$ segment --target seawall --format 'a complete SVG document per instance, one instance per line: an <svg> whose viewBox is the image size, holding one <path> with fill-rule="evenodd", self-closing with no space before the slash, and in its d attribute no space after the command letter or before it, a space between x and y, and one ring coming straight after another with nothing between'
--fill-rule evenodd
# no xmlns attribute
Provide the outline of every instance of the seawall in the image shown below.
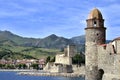
<svg viewBox="0 0 120 80"><path fill-rule="evenodd" d="M57 76L70 77L84 77L86 75L84 74L80 73L82 74L74 73L52 73L48 72L44 73L36 72L19 72L18 75L25 75L38 76Z"/></svg>

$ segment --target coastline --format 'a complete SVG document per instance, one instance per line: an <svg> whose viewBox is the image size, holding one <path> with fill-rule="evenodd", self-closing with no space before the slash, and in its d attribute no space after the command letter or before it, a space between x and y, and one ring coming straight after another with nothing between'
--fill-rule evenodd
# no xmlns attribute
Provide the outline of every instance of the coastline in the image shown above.
<svg viewBox="0 0 120 80"><path fill-rule="evenodd" d="M37 76L56 76L69 77L84 77L86 75L83 73L58 73L44 72L45 73L37 72L20 72L16 74L20 75L24 75Z"/></svg>
<svg viewBox="0 0 120 80"><path fill-rule="evenodd" d="M77 68L75 64L73 67L73 73L63 73L51 72L48 70L49 71L45 70L41 70L31 69L0 69L0 72L14 72L18 75L23 75L36 76L54 76L58 77L56 76L61 77L85 77L85 67L84 66L78 67Z"/></svg>
<svg viewBox="0 0 120 80"><path fill-rule="evenodd" d="M0 69L0 72L5 72L9 71L14 72L38 72L40 70L36 70L32 69L34 70L26 69ZM42 70L41 69L41 71L42 71Z"/></svg>

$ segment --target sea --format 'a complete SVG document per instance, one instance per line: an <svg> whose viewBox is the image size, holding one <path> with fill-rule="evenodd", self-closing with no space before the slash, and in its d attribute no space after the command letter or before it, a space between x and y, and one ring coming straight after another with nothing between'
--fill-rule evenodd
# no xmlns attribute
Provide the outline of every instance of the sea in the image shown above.
<svg viewBox="0 0 120 80"><path fill-rule="evenodd" d="M0 72L0 80L85 80L84 77L59 77L45 76L36 76L22 75L18 75L17 72Z"/></svg>

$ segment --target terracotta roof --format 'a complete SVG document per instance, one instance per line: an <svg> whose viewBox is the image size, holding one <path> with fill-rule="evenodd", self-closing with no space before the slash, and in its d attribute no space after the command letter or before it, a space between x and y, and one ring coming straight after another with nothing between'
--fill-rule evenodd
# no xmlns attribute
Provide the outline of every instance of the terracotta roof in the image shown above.
<svg viewBox="0 0 120 80"><path fill-rule="evenodd" d="M102 44L99 46L106 46L108 44Z"/></svg>
<svg viewBox="0 0 120 80"><path fill-rule="evenodd" d="M120 37L116 38L112 41L116 40L120 40Z"/></svg>
<svg viewBox="0 0 120 80"><path fill-rule="evenodd" d="M94 8L90 13L88 17L88 19L96 19L94 18L99 19L103 19L101 12L96 8Z"/></svg>

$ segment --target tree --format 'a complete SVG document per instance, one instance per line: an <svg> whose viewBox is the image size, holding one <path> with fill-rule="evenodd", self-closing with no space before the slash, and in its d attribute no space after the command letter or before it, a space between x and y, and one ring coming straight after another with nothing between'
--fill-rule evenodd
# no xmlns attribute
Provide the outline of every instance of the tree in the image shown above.
<svg viewBox="0 0 120 80"><path fill-rule="evenodd" d="M26 69L27 67L27 65L25 64L19 64L15 66L19 68L17 69Z"/></svg>
<svg viewBox="0 0 120 80"><path fill-rule="evenodd" d="M50 62L51 57L49 55L46 60L46 63Z"/></svg>
<svg viewBox="0 0 120 80"><path fill-rule="evenodd" d="M7 69L15 69L15 66L11 64L6 64L5 67Z"/></svg>
<svg viewBox="0 0 120 80"><path fill-rule="evenodd" d="M0 69L4 69L5 68L5 64L0 64Z"/></svg>
<svg viewBox="0 0 120 80"><path fill-rule="evenodd" d="M51 62L55 62L55 56L49 61Z"/></svg>
<svg viewBox="0 0 120 80"><path fill-rule="evenodd" d="M26 69L27 67L27 65L26 64L22 64L23 69Z"/></svg>
<svg viewBox="0 0 120 80"><path fill-rule="evenodd" d="M37 69L38 70L39 69L39 65L37 64L33 64L30 66L34 68L32 69Z"/></svg>
<svg viewBox="0 0 120 80"><path fill-rule="evenodd" d="M81 65L79 64L84 63L85 63L85 57L81 54L76 54L72 59L72 63L75 64Z"/></svg>

